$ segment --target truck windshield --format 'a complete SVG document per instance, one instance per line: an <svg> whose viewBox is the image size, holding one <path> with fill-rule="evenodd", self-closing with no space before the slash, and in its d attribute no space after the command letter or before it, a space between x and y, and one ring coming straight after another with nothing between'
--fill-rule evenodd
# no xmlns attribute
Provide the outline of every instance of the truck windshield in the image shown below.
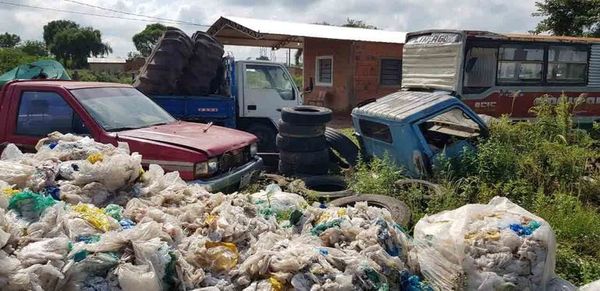
<svg viewBox="0 0 600 291"><path fill-rule="evenodd" d="M175 122L176 120L159 106L152 101L146 96L134 88L91 88L87 89L73 89L71 92L98 124L108 131L113 131L142 128L157 125Z"/></svg>

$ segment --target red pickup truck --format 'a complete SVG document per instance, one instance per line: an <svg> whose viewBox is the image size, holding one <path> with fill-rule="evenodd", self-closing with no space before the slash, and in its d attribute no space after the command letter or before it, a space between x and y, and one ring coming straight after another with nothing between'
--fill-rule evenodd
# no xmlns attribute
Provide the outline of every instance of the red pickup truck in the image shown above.
<svg viewBox="0 0 600 291"><path fill-rule="evenodd" d="M25 152L31 152L39 139L54 131L93 137L95 141L117 145L118 141L128 143L131 151L140 153L143 157L143 165L158 164L167 171L179 171L182 178L188 182L206 185L212 191L227 190L245 186L250 180L253 174L262 168L262 159L257 156L256 136L240 131L208 124L190 123L176 120L146 96L131 86L122 84L48 80L17 80L5 84L0 91L0 151L9 143L14 143Z"/></svg>

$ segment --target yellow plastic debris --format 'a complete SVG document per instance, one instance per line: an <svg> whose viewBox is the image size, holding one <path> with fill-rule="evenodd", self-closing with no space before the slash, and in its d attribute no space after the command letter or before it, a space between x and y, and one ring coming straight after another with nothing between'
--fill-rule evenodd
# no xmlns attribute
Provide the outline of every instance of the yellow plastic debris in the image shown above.
<svg viewBox="0 0 600 291"><path fill-rule="evenodd" d="M209 250L207 251L209 259L212 263L212 269L216 271L227 271L231 269L236 266L239 258L239 254L236 246L234 243L222 242L209 242L211 241L205 243L205 247Z"/></svg>
<svg viewBox="0 0 600 291"><path fill-rule="evenodd" d="M205 219L205 223L208 224L212 224L215 220L216 222L217 217L216 215L209 214Z"/></svg>
<svg viewBox="0 0 600 291"><path fill-rule="evenodd" d="M326 212L322 214L321 215L317 221L317 225L318 224L325 222L331 218L331 215L328 213Z"/></svg>
<svg viewBox="0 0 600 291"><path fill-rule="evenodd" d="M92 154L87 157L87 161L88 161L92 164L96 164L94 163L103 161L103 155L100 153L96 153Z"/></svg>
<svg viewBox="0 0 600 291"><path fill-rule="evenodd" d="M340 208L337 212L338 217L345 216L347 213L346 209L344 208Z"/></svg>
<svg viewBox="0 0 600 291"><path fill-rule="evenodd" d="M110 222L108 217L103 210L98 208L93 205L89 204L84 204L80 203L72 207L73 211L78 213L82 219L86 220L89 223L96 228L105 232L110 229Z"/></svg>
<svg viewBox="0 0 600 291"><path fill-rule="evenodd" d="M8 188L4 188L3 190L2 188L2 193L7 196L10 197L11 197L17 193L21 192L21 190L17 189Z"/></svg>
<svg viewBox="0 0 600 291"><path fill-rule="evenodd" d="M284 286L283 287L283 283L276 278L274 277L270 277L268 280L271 286L272 290L277 291L282 291Z"/></svg>

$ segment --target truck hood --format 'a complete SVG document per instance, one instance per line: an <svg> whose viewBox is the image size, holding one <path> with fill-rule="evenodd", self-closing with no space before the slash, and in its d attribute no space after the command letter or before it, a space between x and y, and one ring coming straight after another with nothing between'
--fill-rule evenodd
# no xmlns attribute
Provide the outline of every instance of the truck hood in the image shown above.
<svg viewBox="0 0 600 291"><path fill-rule="evenodd" d="M126 138L134 138L183 147L190 149L204 152L210 157L217 156L229 151L246 146L257 141L257 139L254 135L241 131L218 126L209 126L204 124L185 122L180 121L175 123L138 129L122 131L117 133L119 137Z"/></svg>

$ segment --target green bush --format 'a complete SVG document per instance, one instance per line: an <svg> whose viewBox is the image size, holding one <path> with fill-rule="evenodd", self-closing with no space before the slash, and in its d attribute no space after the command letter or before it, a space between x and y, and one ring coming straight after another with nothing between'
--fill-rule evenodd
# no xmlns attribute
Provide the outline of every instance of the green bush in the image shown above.
<svg viewBox="0 0 600 291"><path fill-rule="evenodd" d="M21 50L17 48L0 48L0 75L20 65L25 64L31 63L39 60L46 59L50 59L47 57L42 57L29 55L25 53Z"/></svg>
<svg viewBox="0 0 600 291"><path fill-rule="evenodd" d="M390 195L402 200L411 208L414 224L425 214L431 214L448 209L453 209L468 203L487 203L495 196L503 196L545 219L552 227L557 237L557 258L556 271L558 275L576 285L580 285L600 279L600 249L598 245L600 238L600 170L589 166L600 157L595 140L589 133L575 127L572 118L572 113L580 103L569 104L563 96L557 104L551 104L544 99L533 110L537 117L534 121L513 123L507 118L502 118L490 125L490 137L479 139L476 151L467 151L460 158L452 159L442 156L435 161L432 180L444 187L441 194L428 197L418 188L401 191L394 188L393 182L401 177L397 169L389 159L375 159L369 164L360 163L353 175L351 184L354 190L361 193L372 193ZM597 124L592 130L592 134L600 128Z"/></svg>
<svg viewBox="0 0 600 291"><path fill-rule="evenodd" d="M75 79L77 78L80 81L103 82L130 84L133 83L133 77L131 73L119 73L99 72L88 70L69 70L69 74Z"/></svg>

